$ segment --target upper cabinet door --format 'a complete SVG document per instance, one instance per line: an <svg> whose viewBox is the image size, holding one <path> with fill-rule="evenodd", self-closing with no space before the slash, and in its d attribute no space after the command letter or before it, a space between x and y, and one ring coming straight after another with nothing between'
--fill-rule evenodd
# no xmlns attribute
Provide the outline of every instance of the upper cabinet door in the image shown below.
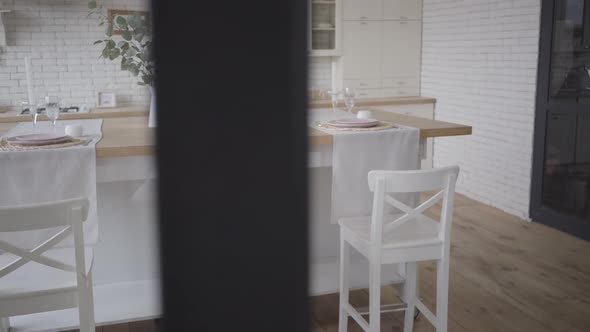
<svg viewBox="0 0 590 332"><path fill-rule="evenodd" d="M343 10L343 20L382 20L383 0L342 0Z"/></svg>
<svg viewBox="0 0 590 332"><path fill-rule="evenodd" d="M383 44L382 59L382 74L384 78L391 77L403 77L416 78L420 76L421 53L421 21L383 21L382 46Z"/></svg>
<svg viewBox="0 0 590 332"><path fill-rule="evenodd" d="M422 0L384 0L383 5L383 19L388 20L404 20L409 19L409 20L422 18Z"/></svg>
<svg viewBox="0 0 590 332"><path fill-rule="evenodd" d="M380 79L381 63L381 30L382 22L368 21L345 21L343 24L343 40L342 44L343 54L343 79Z"/></svg>

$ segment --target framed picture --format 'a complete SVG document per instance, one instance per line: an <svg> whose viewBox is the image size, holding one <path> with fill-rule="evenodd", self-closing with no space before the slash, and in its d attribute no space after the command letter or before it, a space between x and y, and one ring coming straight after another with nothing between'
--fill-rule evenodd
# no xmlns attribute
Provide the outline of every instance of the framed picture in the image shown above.
<svg viewBox="0 0 590 332"><path fill-rule="evenodd" d="M133 14L139 14L148 30L150 30L151 24L150 17L150 13L147 11L128 10L108 9L108 22L113 25L113 34L117 35L121 35L123 31L117 28L117 24L113 24L119 16L123 16L125 18Z"/></svg>
<svg viewBox="0 0 590 332"><path fill-rule="evenodd" d="M113 108L117 106L116 98L116 94L114 93L102 92L98 92L97 95L97 108Z"/></svg>

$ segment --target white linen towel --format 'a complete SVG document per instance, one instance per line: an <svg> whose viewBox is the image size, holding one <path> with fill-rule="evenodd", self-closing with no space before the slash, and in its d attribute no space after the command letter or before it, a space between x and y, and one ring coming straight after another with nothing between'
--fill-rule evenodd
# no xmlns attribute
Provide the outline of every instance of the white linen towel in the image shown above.
<svg viewBox="0 0 590 332"><path fill-rule="evenodd" d="M91 119L89 120L62 120L57 123L56 132L63 133L65 125L72 124L78 124L82 125L85 138L92 139L88 144L56 149L47 149L24 151L0 152L0 206L8 206L32 204L87 196L90 202L88 218L84 225L85 242L92 245L98 241L97 203L96 194L96 153L95 146L102 136L101 130L102 124L102 119ZM22 248L32 248L47 239L48 234L54 234L55 230L6 234L2 234L2 239ZM50 122L39 122L34 130L31 122L22 122L7 133L5 137L31 133L54 132ZM65 239L60 245L68 245L72 243L71 239Z"/></svg>
<svg viewBox="0 0 590 332"><path fill-rule="evenodd" d="M372 170L410 170L417 169L419 164L419 132L418 128L404 127L373 131L337 131L315 127L334 136L332 163L332 199L331 222L336 224L339 218L371 215L373 196L368 187L368 172ZM338 111L315 110L310 112L312 121L324 122L328 120L354 116L349 113ZM395 197L408 204L414 204L415 196L404 194ZM394 208L385 210L387 214L394 212Z"/></svg>
<svg viewBox="0 0 590 332"><path fill-rule="evenodd" d="M334 140L332 166L332 208L331 221L336 224L339 218L371 215L373 195L369 190L367 177L370 170L412 170L418 168L419 152L419 129L405 127L404 128L362 132L338 132L334 134ZM412 205L413 195L396 195L398 199ZM386 211L387 214L393 211Z"/></svg>

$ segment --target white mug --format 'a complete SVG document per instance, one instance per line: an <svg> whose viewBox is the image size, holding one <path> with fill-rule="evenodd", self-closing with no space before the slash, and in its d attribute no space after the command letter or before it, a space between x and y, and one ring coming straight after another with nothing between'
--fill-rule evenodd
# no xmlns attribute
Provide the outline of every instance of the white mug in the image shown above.
<svg viewBox="0 0 590 332"><path fill-rule="evenodd" d="M359 110L357 113L357 118L362 119L369 119L373 118L373 115L371 111L367 110Z"/></svg>
<svg viewBox="0 0 590 332"><path fill-rule="evenodd" d="M65 130L66 135L74 137L79 137L83 135L83 128L81 125L77 124L69 124L71 125L66 125Z"/></svg>

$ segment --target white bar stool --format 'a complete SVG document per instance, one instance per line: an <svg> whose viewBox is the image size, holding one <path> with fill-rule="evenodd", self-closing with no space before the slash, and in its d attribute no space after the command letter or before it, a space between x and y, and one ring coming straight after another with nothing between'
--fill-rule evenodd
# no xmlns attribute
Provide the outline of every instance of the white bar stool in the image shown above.
<svg viewBox="0 0 590 332"><path fill-rule="evenodd" d="M451 226L452 222L455 185L459 170L458 165L430 170L400 171L371 171L368 176L369 188L374 194L372 215L367 217L345 218L339 220L340 230L340 295L339 332L346 332L349 314L366 332L380 332L381 304L380 306L381 264L402 264L405 268L405 280L401 296L406 303L396 307L405 310L404 332L411 332L413 328L415 308L419 310L439 332L447 332L448 300L448 286ZM369 262L369 323L365 320L360 312L349 304L349 251L351 246L361 253ZM431 312L417 296L417 262L435 260L437 264L437 273L436 316ZM412 193L429 192L435 190L440 190L435 195L414 209L392 197L389 193ZM442 209L439 221L433 220L422 213L442 199ZM385 202L402 211L402 214L384 215Z"/></svg>
<svg viewBox="0 0 590 332"><path fill-rule="evenodd" d="M89 202L85 197L61 201L26 206L8 207L0 207L0 233L7 233L59 228L54 235L32 250L20 248L6 241L0 240L0 276L0 331L4 332L10 330L9 317L35 313L79 307L80 332L95 332L92 279L93 250L89 248L85 248L82 223L87 219ZM73 233L74 248L52 248Z"/></svg>

